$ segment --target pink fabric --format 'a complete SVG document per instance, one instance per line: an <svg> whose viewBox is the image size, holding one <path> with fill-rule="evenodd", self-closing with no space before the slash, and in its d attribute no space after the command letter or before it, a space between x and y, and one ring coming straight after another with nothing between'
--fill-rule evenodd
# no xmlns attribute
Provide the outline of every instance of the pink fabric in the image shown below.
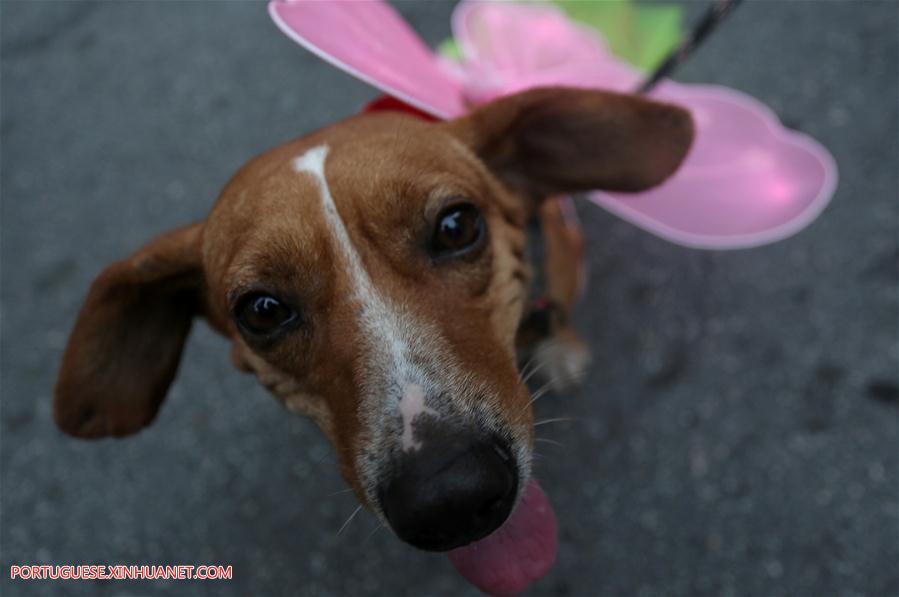
<svg viewBox="0 0 899 597"><path fill-rule="evenodd" d="M395 97L441 119L462 115L470 105L538 85L569 85L623 91L633 90L643 75L610 54L597 32L571 22L560 10L545 4L463 1L453 13L453 32L463 52L462 64L449 64L434 55L391 6L380 0L341 2L274 0L268 5L272 18L287 35L327 61ZM589 199L620 217L659 236L683 245L711 249L732 249L770 243L798 232L816 218L834 194L838 178L836 164L828 151L811 137L785 129L767 107L746 94L718 86L680 84L665 80L650 96L690 109L698 126L696 142L682 167L670 180L648 192L632 194L592 192Z"/></svg>

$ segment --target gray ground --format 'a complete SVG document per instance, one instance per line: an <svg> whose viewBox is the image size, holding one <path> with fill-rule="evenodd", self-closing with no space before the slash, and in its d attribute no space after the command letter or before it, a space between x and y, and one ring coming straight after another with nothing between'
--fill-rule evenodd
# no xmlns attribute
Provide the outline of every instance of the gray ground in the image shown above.
<svg viewBox="0 0 899 597"><path fill-rule="evenodd" d="M5 594L474 594L443 557L413 551L362 515L339 537L335 533L356 505L338 474L329 447L309 422L289 416L248 377L231 370L225 343L200 324L191 337L180 374L155 425L129 441L79 442L57 433L50 418L51 389L64 342L89 282L100 268L168 228L203 217L223 183L247 158L268 147L352 113L375 92L301 50L273 28L261 3L1 3L2 33L2 511L0 589ZM530 593L554 595L714 594L899 595L897 319L897 4L890 2L750 2L678 77L717 82L747 91L771 105L786 122L818 138L833 151L841 169L840 191L822 218L799 236L767 248L727 253L687 251L649 236L594 207L581 209L590 243L591 285L579 318L597 359L582 393L541 400L538 416L575 416L580 422L541 427L541 435L564 445L541 445L538 472L557 509L562 536L558 564ZM10 582L10 563L207 563L233 564L234 581L197 583ZM403 2L400 9L432 44L445 37L451 4Z"/></svg>

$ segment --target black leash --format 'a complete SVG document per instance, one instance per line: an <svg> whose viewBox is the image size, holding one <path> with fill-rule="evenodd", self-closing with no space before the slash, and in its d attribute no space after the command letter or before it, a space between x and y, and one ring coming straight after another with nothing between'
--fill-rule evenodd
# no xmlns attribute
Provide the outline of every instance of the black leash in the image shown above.
<svg viewBox="0 0 899 597"><path fill-rule="evenodd" d="M670 52L666 58L638 88L635 92L639 94L645 94L651 91L661 79L669 77L676 67L680 65L702 42L743 0L719 0L711 6L693 29L690 35L676 48Z"/></svg>

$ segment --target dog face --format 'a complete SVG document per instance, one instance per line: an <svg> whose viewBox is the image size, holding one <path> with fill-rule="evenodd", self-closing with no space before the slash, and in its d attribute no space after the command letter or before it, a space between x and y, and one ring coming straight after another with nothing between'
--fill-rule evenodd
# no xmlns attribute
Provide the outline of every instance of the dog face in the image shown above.
<svg viewBox="0 0 899 597"><path fill-rule="evenodd" d="M516 369L515 338L527 295L524 226L539 201L548 194L593 189L640 190L660 182L678 167L692 140L692 125L686 111L630 96L568 89L541 89L502 99L449 123L434 124L393 112L358 116L263 154L242 168L227 185L206 221L163 235L129 258L111 265L94 282L67 347L57 387L54 416L63 430L84 437L131 434L152 421L175 373L192 318L199 314L232 340L234 364L253 373L288 409L312 417L335 446L343 474L361 501L387 522L401 538L423 549L445 550L479 539L499 527L513 508L528 480L533 436L530 397Z"/></svg>
<svg viewBox="0 0 899 597"><path fill-rule="evenodd" d="M279 149L252 162L225 190L204 229L204 262L210 299L234 340L234 358L256 374L289 409L313 416L337 447L344 473L363 500L384 514L396 531L421 547L446 547L443 536L460 523L451 511L416 491L425 486L417 481L446 468L438 477L443 492L457 494L477 488L465 499L485 504L484 531L502 521L516 497L518 482L529 472L530 420L527 395L515 368L514 336L525 298L522 223L522 211L473 153L446 130L396 113L363 116ZM417 520L434 515L440 525Z"/></svg>

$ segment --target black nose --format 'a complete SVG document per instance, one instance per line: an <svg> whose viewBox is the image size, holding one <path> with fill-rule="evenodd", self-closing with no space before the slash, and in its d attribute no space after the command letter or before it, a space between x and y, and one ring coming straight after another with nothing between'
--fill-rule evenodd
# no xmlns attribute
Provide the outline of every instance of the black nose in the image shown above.
<svg viewBox="0 0 899 597"><path fill-rule="evenodd" d="M395 473L380 493L382 509L395 533L403 540L420 549L442 551L461 546L485 537L502 524L510 513L517 493L518 478L516 466L505 442L489 439L473 440L469 437L451 437L424 443L420 449L404 453L397 465Z"/></svg>

